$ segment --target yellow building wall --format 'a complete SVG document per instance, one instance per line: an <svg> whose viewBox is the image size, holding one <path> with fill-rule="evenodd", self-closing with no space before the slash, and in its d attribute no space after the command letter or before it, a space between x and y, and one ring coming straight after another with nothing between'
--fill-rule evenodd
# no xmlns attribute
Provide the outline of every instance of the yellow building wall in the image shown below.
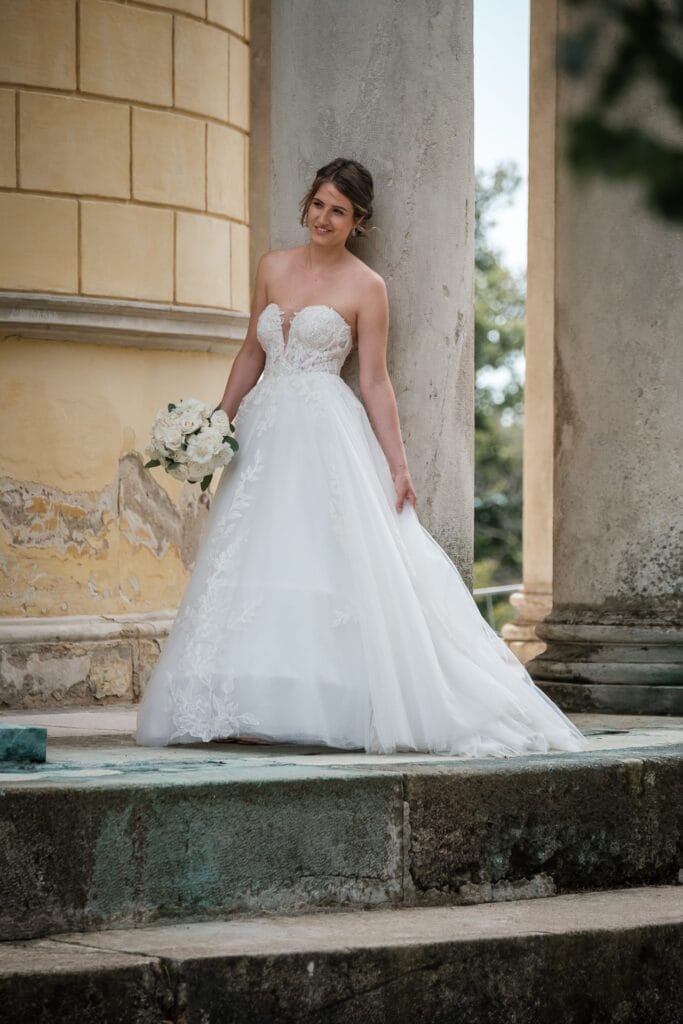
<svg viewBox="0 0 683 1024"><path fill-rule="evenodd" d="M0 436L4 437L0 486L0 615L73 615L126 613L174 607L193 560L202 520L219 475L203 497L198 486L183 485L159 469L145 470L143 452L156 409L189 394L218 405L231 361L224 355L11 339L0 344L4 400L0 409Z"/></svg>
<svg viewBox="0 0 683 1024"><path fill-rule="evenodd" d="M248 0L159 0L143 3L104 0L3 0L0 42L0 288L111 297L248 310L249 231L248 226L249 93Z"/></svg>
<svg viewBox="0 0 683 1024"><path fill-rule="evenodd" d="M249 0L2 0L0 40L0 294L23 293L158 304L160 317L177 305L247 313L249 308ZM176 607L192 565L211 493L175 481L158 469L145 471L143 451L156 410L183 395L219 403L237 344L226 340L224 352L183 351L177 339L166 348L97 343L27 337L5 331L0 340L0 616L15 617L143 613Z"/></svg>

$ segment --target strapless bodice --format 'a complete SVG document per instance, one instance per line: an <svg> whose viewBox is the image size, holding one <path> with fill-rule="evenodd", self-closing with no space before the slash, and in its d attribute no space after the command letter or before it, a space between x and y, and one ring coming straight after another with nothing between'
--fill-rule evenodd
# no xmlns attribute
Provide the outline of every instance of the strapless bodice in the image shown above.
<svg viewBox="0 0 683 1024"><path fill-rule="evenodd" d="M321 304L307 305L292 314L286 339L284 331L285 313L272 301L262 311L257 322L257 338L267 357L263 376L308 372L324 372L338 374L352 346L352 330L348 323L337 310L330 306Z"/></svg>

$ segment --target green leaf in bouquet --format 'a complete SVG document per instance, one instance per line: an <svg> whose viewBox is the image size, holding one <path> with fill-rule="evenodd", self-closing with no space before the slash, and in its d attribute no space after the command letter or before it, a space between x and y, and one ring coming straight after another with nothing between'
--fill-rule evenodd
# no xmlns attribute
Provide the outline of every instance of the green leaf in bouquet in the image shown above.
<svg viewBox="0 0 683 1024"><path fill-rule="evenodd" d="M201 481L201 490L204 491L208 488L211 482L213 474L206 475Z"/></svg>
<svg viewBox="0 0 683 1024"><path fill-rule="evenodd" d="M161 461L158 459L152 459L145 463L143 468L152 468L157 467L161 465Z"/></svg>
<svg viewBox="0 0 683 1024"><path fill-rule="evenodd" d="M173 411L176 407L175 403L169 402L167 407L168 411Z"/></svg>
<svg viewBox="0 0 683 1024"><path fill-rule="evenodd" d="M223 442L227 442L233 450L233 451L237 451L239 447L238 443L235 439L228 435L223 437Z"/></svg>

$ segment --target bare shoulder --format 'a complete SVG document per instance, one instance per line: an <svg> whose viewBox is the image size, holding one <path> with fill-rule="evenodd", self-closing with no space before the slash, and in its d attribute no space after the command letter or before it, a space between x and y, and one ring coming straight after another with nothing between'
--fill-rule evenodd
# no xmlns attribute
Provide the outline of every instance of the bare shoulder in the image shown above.
<svg viewBox="0 0 683 1024"><path fill-rule="evenodd" d="M303 246L286 248L277 248L265 251L260 257L257 273L268 289L281 277L288 275L291 271L294 262L303 250Z"/></svg>
<svg viewBox="0 0 683 1024"><path fill-rule="evenodd" d="M264 268L278 269L286 266L302 252L305 246L297 246L295 247L275 248L264 252L261 257L259 262L263 264Z"/></svg>
<svg viewBox="0 0 683 1024"><path fill-rule="evenodd" d="M378 306L384 308L388 303L387 287L383 277L377 272L365 264L360 261L362 269L358 272L358 281L357 285L359 297L362 305Z"/></svg>

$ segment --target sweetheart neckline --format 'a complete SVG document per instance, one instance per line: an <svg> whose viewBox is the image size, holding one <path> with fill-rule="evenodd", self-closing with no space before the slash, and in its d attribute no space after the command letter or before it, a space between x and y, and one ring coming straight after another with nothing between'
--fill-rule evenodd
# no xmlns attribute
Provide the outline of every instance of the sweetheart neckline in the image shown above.
<svg viewBox="0 0 683 1024"><path fill-rule="evenodd" d="M344 316L334 307L327 304L318 303L306 305L297 310L293 311L289 314L289 328L286 341L284 335L284 324L283 319L287 312L275 302L270 302L264 307L263 312L270 307L275 307L280 315L281 336L283 345L283 351L287 350L289 346L289 336L291 332L292 323L297 315L308 309L322 308L330 310L336 314L348 328L352 340L353 336L353 331L351 326Z"/></svg>

